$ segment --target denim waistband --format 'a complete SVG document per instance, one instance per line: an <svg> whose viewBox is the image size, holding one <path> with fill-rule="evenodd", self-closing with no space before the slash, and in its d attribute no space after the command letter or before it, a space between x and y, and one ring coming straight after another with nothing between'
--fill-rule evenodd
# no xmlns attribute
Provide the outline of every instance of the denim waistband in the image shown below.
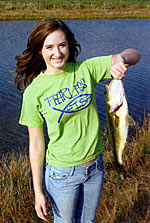
<svg viewBox="0 0 150 223"><path fill-rule="evenodd" d="M103 162L103 157L101 153L98 157L99 158L95 158L97 159L93 161L93 163L86 165L81 166L79 165L80 166L75 166L75 169L87 169L88 170L93 168L98 165L98 164Z"/></svg>
<svg viewBox="0 0 150 223"><path fill-rule="evenodd" d="M76 166L72 166L72 168L79 169L89 169L90 168L91 169L93 167L98 165L98 164L103 162L103 157L101 153L96 159L97 160L94 160L91 164L80 166L81 165ZM51 165L46 162L45 164L45 168L46 166L50 168L51 168Z"/></svg>

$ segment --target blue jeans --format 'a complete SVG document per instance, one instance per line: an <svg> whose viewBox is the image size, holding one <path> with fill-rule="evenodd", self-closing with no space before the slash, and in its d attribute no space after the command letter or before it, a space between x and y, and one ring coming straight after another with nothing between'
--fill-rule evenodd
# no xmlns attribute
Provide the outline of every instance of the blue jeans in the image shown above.
<svg viewBox="0 0 150 223"><path fill-rule="evenodd" d="M102 155L100 155L92 164L85 166L79 166L63 168L58 168L51 166L48 164L45 165L44 184L45 189L47 193L49 199L51 203L54 215L54 223L88 223L95 222L96 214L100 199L104 180L104 169Z"/></svg>

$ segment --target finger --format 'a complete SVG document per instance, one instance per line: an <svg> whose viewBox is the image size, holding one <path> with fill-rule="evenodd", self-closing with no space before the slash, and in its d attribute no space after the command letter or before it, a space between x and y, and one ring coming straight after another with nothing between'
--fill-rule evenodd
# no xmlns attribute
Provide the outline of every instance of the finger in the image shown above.
<svg viewBox="0 0 150 223"><path fill-rule="evenodd" d="M43 208L36 208L36 210L37 216L43 220L48 222L48 220L45 216L47 215L47 212L45 210L45 214L42 209Z"/></svg>
<svg viewBox="0 0 150 223"><path fill-rule="evenodd" d="M122 63L124 62L119 62L121 63L117 63L114 65L122 70L122 72L126 72L127 70L127 66L129 65Z"/></svg>
<svg viewBox="0 0 150 223"><path fill-rule="evenodd" d="M117 70L110 70L111 75L115 77L116 78L120 76L122 74L124 74Z"/></svg>
<svg viewBox="0 0 150 223"><path fill-rule="evenodd" d="M116 66L114 67L112 67L110 71L111 75L115 78L122 77L120 78L124 78L127 71L127 68L125 69L119 66L120 67Z"/></svg>
<svg viewBox="0 0 150 223"><path fill-rule="evenodd" d="M125 78L125 75L121 75L116 79L121 80Z"/></svg>
<svg viewBox="0 0 150 223"><path fill-rule="evenodd" d="M127 67L123 62L121 65L121 69L124 70L122 71L126 73L127 71Z"/></svg>
<svg viewBox="0 0 150 223"><path fill-rule="evenodd" d="M45 206L43 206L43 212L45 216L47 215L47 211Z"/></svg>
<svg viewBox="0 0 150 223"><path fill-rule="evenodd" d="M116 65L111 67L111 71L116 73L117 75L124 74L127 72L127 69L125 65L123 64L121 64L117 65L119 64Z"/></svg>
<svg viewBox="0 0 150 223"><path fill-rule="evenodd" d="M127 71L127 67L128 65L123 63L122 61L120 62L119 62L113 65L113 66L122 70L122 72L126 72Z"/></svg>
<svg viewBox="0 0 150 223"><path fill-rule="evenodd" d="M43 220L47 222L48 222L48 220L44 215L43 213L39 211L38 213L37 211L37 216Z"/></svg>
<svg viewBox="0 0 150 223"><path fill-rule="evenodd" d="M112 76L112 77L119 80L124 78L125 76L126 75L119 72L110 71L112 72L110 72Z"/></svg>

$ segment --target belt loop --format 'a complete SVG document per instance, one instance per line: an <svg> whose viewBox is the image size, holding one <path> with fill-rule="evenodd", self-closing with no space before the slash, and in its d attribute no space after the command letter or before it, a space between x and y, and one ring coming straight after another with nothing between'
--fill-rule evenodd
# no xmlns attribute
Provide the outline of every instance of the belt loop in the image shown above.
<svg viewBox="0 0 150 223"><path fill-rule="evenodd" d="M96 171L98 168L98 160L96 160Z"/></svg>
<svg viewBox="0 0 150 223"><path fill-rule="evenodd" d="M86 176L88 176L89 166L87 166L86 169Z"/></svg>
<svg viewBox="0 0 150 223"><path fill-rule="evenodd" d="M71 177L74 173L75 167L73 165L70 173L70 175Z"/></svg>
<svg viewBox="0 0 150 223"><path fill-rule="evenodd" d="M88 174L88 168L87 166L85 175L87 176Z"/></svg>

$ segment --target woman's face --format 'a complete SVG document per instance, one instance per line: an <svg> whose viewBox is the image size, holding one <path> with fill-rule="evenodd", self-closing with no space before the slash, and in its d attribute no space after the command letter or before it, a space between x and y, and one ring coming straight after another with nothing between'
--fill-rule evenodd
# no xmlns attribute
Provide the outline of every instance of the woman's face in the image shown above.
<svg viewBox="0 0 150 223"><path fill-rule="evenodd" d="M67 58L68 60L69 52L68 41L67 41L65 33L61 30L56 30L48 35L45 39L41 52L41 53L46 64L46 68L45 73L48 74L54 74L62 71L65 69Z"/></svg>

